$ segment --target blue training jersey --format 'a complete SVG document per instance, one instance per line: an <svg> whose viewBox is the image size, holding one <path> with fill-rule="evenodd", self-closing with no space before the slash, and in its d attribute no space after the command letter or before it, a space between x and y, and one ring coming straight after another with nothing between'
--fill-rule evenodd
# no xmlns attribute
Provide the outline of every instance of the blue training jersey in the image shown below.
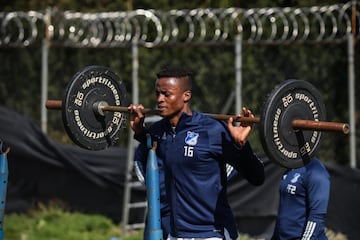
<svg viewBox="0 0 360 240"><path fill-rule="evenodd" d="M295 169L287 170L283 176L280 186L280 199L278 212L275 229L272 239L275 240L285 240L297 239L308 240L312 239L321 240L327 239L325 232L325 228L324 224L328 205L330 190L330 177L326 169L323 165L317 158L313 158L308 164L303 167Z"/></svg>
<svg viewBox="0 0 360 240"><path fill-rule="evenodd" d="M170 233L173 237L194 238L223 237L225 228L233 228L232 232L237 236L236 223L227 199L226 187L227 177L227 163L231 165L253 185L261 185L264 180L264 168L263 164L252 151L249 142L242 149L234 143L225 123L206 116L195 111L189 116L184 113L175 129L172 128L167 120L163 119L155 123L145 132L135 137L140 143L135 155L136 170L145 173L146 169L147 151L145 133L150 133L153 140L157 141L156 153L160 172L160 189L166 189L160 195L162 215L168 214L170 225Z"/></svg>
<svg viewBox="0 0 360 240"><path fill-rule="evenodd" d="M167 237L170 232L170 210L168 205L165 200L165 193L164 174L163 169L159 169L159 177L162 181L159 181L160 186L159 187L161 199L161 210L160 208L161 214L161 226L163 235L163 239L167 239ZM224 231L227 233L224 239L229 240L237 239L238 233L237 227L232 215L230 215L224 221L224 227L225 227ZM138 178L141 183L145 184L145 173L141 169L141 165L139 161L135 161L135 172ZM231 165L227 164L226 169L227 180L229 181L237 175L238 173ZM144 236L144 240L149 240L149 234L147 231L147 220L145 223Z"/></svg>

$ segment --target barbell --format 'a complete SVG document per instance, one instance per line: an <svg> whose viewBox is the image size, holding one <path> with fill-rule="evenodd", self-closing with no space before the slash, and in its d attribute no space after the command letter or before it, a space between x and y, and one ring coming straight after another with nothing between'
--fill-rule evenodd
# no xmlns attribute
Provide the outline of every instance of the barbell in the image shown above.
<svg viewBox="0 0 360 240"><path fill-rule="evenodd" d="M259 123L261 143L266 154L274 162L286 168L297 168L305 165L314 155L319 146L322 132L327 131L340 132L347 135L350 129L347 123L325 121L326 117L325 107L321 100L319 91L307 81L295 79L290 79L284 81L275 87L268 95L261 108L260 118L239 117L234 115L204 113L210 117L220 120L226 120L233 116L235 122L252 123ZM75 74L67 85L62 100L47 100L46 105L47 109L61 109L63 123L66 131L72 141L81 147L91 150L101 150L114 145L119 138L119 134L126 126L129 111L126 88L118 75L106 66L87 66ZM146 108L142 110L145 115L159 115L159 110Z"/></svg>

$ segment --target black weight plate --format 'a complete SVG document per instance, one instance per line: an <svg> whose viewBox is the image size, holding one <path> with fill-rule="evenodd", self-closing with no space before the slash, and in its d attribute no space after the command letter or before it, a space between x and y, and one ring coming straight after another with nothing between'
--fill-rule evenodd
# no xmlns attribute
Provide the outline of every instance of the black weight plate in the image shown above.
<svg viewBox="0 0 360 240"><path fill-rule="evenodd" d="M291 79L283 82L274 88L272 92L268 95L267 99L263 104L260 117L260 139L265 152L271 160L280 165L287 168L296 168L304 166L314 155L320 144L321 138L321 132L309 130L294 130L292 126L292 120L296 119L320 121L325 121L326 117L325 106L321 100L321 96L317 89L310 83L302 80Z"/></svg>
<svg viewBox="0 0 360 240"><path fill-rule="evenodd" d="M95 102L103 101L112 106L128 106L126 89L119 76L106 67L102 66L89 66L76 73L66 87L62 102L62 117L66 132L74 143L84 148L91 150L99 150L104 149L115 144L119 137L118 135L126 121L127 115L123 113L117 112L105 111L103 116L97 113L92 109Z"/></svg>

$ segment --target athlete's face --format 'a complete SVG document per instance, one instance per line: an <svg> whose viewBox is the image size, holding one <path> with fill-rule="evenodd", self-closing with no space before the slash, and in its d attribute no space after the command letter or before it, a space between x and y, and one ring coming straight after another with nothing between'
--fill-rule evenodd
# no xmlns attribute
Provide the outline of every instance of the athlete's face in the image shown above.
<svg viewBox="0 0 360 240"><path fill-rule="evenodd" d="M181 115L182 112L187 110L187 103L191 96L191 91L186 88L184 82L186 82L182 79L171 77L165 77L163 78L159 78L156 82L155 89L157 100L157 107L160 112L160 115L171 120L175 119L175 124L176 124ZM174 121L171 122L174 123Z"/></svg>

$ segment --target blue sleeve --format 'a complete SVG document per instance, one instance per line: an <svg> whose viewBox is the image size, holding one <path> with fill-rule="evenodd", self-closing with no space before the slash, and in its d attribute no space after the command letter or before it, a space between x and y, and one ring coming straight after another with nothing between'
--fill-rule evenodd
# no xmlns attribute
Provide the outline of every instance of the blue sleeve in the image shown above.
<svg viewBox="0 0 360 240"><path fill-rule="evenodd" d="M225 122L223 121L219 121L213 125L213 131L211 131L215 136L209 136L211 143L218 148L215 152L220 155L223 162L229 164L235 168L237 172L241 174L250 184L257 186L262 185L265 179L265 174L263 162L259 159L253 151L249 142L247 141L242 147L235 143ZM221 137L218 136L220 132Z"/></svg>
<svg viewBox="0 0 360 240"><path fill-rule="evenodd" d="M232 166L230 164L226 164L226 168L227 180L228 182L232 180L230 179L233 179L237 174L238 176L238 171Z"/></svg>
<svg viewBox="0 0 360 240"><path fill-rule="evenodd" d="M138 141L140 143L138 147L137 147L135 151L134 162L135 172L137 177L142 184L145 184L146 168L147 158L149 150L147 148L146 139L146 135L148 132L147 128L139 134L138 135L134 134L134 139Z"/></svg>
<svg viewBox="0 0 360 240"><path fill-rule="evenodd" d="M136 135L135 133L134 138L134 139L138 141L139 145L136 149L134 159L134 169L139 181L144 184L145 184L146 170L147 158L148 156L147 139L146 135L150 132L145 128L140 134Z"/></svg>
<svg viewBox="0 0 360 240"><path fill-rule="evenodd" d="M249 142L245 142L247 143L242 147L238 146L233 142L229 148L224 150L224 159L230 164L239 172L240 172L245 179L250 183L257 186L262 185L265 179L265 174L263 162L259 159L253 151L251 147Z"/></svg>
<svg viewBox="0 0 360 240"><path fill-rule="evenodd" d="M135 172L140 182L144 183L145 185L146 167L148 154L148 150L145 144L140 143L140 144L136 149L134 159L134 164Z"/></svg>
<svg viewBox="0 0 360 240"><path fill-rule="evenodd" d="M308 217L306 227L303 233L303 239L319 239L319 236L324 234L325 225L325 221L327 210L329 198L330 190L330 178L327 172L325 170L320 172L316 171L311 172L308 178L307 185L307 193L309 205L308 211Z"/></svg>

